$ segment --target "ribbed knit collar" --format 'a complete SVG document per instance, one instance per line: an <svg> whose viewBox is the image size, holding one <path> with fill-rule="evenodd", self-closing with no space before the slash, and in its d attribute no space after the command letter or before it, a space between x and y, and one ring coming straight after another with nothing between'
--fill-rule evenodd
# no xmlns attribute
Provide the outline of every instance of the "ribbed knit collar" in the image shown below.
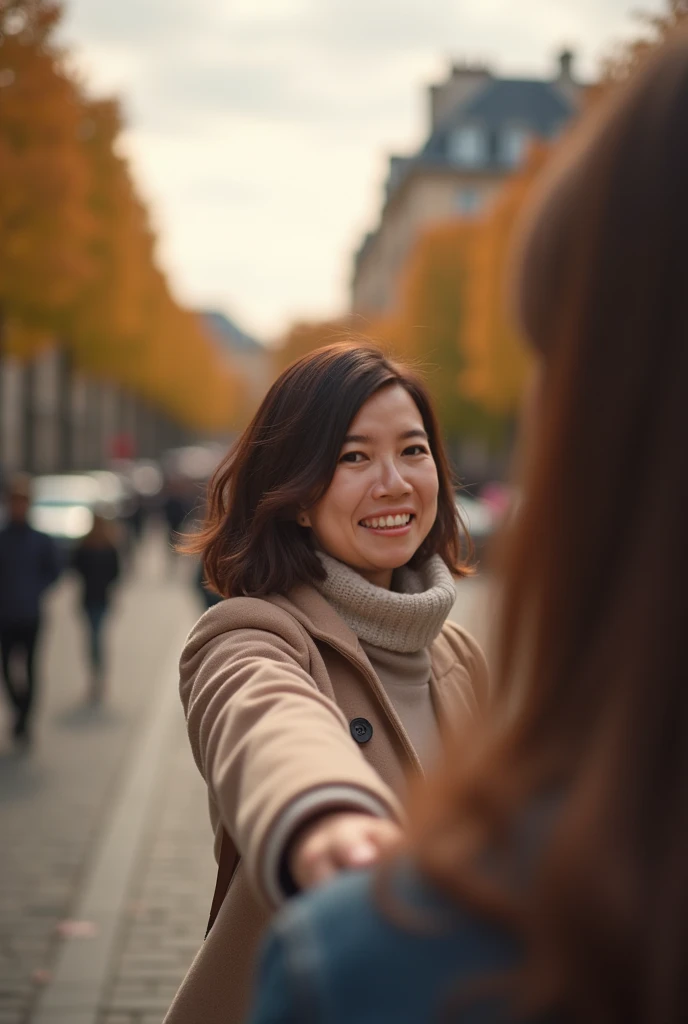
<svg viewBox="0 0 688 1024"><path fill-rule="evenodd" d="M438 635L453 605L456 595L454 582L450 572L440 556L433 556L418 571L405 567L395 570L392 591L379 587L367 581L352 568L319 551L318 556L327 572L327 579L316 584L317 588L357 636L361 640L383 649L405 653L411 653L429 646Z"/></svg>

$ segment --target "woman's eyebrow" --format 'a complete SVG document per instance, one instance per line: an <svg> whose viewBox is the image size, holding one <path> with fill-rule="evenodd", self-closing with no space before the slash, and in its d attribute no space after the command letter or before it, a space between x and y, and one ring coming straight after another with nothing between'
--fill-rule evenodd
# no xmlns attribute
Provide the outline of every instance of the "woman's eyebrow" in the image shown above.
<svg viewBox="0 0 688 1024"><path fill-rule="evenodd" d="M352 434L344 437L343 444L352 443L371 443L373 439L369 436L365 435Z"/></svg>
<svg viewBox="0 0 688 1024"><path fill-rule="evenodd" d="M426 432L418 427L404 432L398 436L398 440L404 440L412 438L420 438L427 441L428 437ZM351 434L344 437L343 444L353 443L370 444L373 440L369 435Z"/></svg>

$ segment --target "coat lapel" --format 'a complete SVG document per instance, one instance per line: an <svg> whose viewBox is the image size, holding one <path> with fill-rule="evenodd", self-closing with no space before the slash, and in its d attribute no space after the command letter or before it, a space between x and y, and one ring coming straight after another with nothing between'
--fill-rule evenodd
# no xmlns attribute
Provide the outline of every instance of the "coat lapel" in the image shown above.
<svg viewBox="0 0 688 1024"><path fill-rule="evenodd" d="M312 637L332 647L342 655L365 677L398 736L412 766L418 773L423 774L420 761L406 730L394 706L361 646L356 635L329 603L314 587L303 585L294 589L288 598L279 595L271 596L269 600L292 614L299 621Z"/></svg>

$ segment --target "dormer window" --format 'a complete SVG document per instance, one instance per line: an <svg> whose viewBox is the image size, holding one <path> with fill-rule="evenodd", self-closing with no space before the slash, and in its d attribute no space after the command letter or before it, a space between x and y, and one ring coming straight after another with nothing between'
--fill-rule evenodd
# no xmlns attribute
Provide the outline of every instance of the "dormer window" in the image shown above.
<svg viewBox="0 0 688 1024"><path fill-rule="evenodd" d="M511 126L504 129L500 135L499 140L499 148L500 162L508 166L513 167L518 166L522 161L525 155L529 140L529 133L522 127Z"/></svg>
<svg viewBox="0 0 688 1024"><path fill-rule="evenodd" d="M464 125L454 130L448 138L448 156L453 163L468 167L477 167L487 162L487 139L485 131L476 125Z"/></svg>

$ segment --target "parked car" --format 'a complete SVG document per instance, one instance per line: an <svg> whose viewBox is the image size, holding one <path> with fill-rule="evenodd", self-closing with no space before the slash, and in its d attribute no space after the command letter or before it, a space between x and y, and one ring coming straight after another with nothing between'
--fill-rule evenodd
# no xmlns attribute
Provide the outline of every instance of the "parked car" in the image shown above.
<svg viewBox="0 0 688 1024"><path fill-rule="evenodd" d="M124 475L110 470L93 470L87 474L97 482L100 492L100 510L106 518L124 520L130 516L136 504L136 495L134 489Z"/></svg>
<svg viewBox="0 0 688 1024"><path fill-rule="evenodd" d="M87 474L38 475L32 481L32 502L29 513L29 521L33 527L51 536L64 548L68 548L85 536L91 529L95 510L101 511L102 489L95 478Z"/></svg>

